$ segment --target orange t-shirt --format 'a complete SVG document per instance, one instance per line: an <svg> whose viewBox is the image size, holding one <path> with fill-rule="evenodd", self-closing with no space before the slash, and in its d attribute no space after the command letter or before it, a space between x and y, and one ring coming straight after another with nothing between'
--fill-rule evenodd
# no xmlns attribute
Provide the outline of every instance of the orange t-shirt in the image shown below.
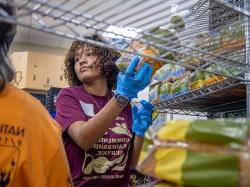
<svg viewBox="0 0 250 187"><path fill-rule="evenodd" d="M71 182L69 169L61 137L61 130L57 123L52 119L40 102L23 91L13 86L9 85L0 93L0 187L67 187L72 186Z"/></svg>

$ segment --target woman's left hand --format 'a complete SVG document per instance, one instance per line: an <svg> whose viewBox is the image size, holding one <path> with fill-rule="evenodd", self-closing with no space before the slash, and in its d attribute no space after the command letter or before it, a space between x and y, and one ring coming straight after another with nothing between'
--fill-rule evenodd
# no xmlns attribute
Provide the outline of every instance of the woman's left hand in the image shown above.
<svg viewBox="0 0 250 187"><path fill-rule="evenodd" d="M133 119L132 129L135 134L139 136L144 137L144 135L149 126L151 125L152 121L152 113L153 105L150 103L144 100L140 101L140 102L142 106L141 108L137 108L137 106L133 106L132 109L132 121Z"/></svg>

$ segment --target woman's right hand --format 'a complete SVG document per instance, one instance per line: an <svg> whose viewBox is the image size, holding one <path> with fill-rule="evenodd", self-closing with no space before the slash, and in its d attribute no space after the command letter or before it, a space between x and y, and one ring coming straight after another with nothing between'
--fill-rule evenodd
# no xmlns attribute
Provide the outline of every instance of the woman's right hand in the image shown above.
<svg viewBox="0 0 250 187"><path fill-rule="evenodd" d="M135 69L140 60L138 56L135 56L131 61L131 62L125 72L119 72L117 79L117 88L115 92L115 93L129 98L130 99L137 98L137 93L147 87L150 83L151 76L153 71L153 67L150 65L146 63L144 63L144 66L137 72L135 72Z"/></svg>

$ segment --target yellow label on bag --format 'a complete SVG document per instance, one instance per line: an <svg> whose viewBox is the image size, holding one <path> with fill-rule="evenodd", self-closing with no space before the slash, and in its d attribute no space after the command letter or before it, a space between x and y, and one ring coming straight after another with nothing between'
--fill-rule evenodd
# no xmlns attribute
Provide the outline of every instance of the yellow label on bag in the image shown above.
<svg viewBox="0 0 250 187"><path fill-rule="evenodd" d="M204 81L206 80L199 80L189 83L189 87L191 91L192 90L198 89L204 86L206 82Z"/></svg>
<svg viewBox="0 0 250 187"><path fill-rule="evenodd" d="M188 129L190 125L190 121L186 120L173 120L169 122L158 132L157 137L160 140L185 140L185 137Z"/></svg>
<svg viewBox="0 0 250 187"><path fill-rule="evenodd" d="M165 179L171 182L174 182L178 184L183 184L182 179L182 167L184 162L185 162L187 155L187 151L183 149L179 148L160 148L155 152L155 156L154 154L156 160L155 175L156 176L162 179Z"/></svg>

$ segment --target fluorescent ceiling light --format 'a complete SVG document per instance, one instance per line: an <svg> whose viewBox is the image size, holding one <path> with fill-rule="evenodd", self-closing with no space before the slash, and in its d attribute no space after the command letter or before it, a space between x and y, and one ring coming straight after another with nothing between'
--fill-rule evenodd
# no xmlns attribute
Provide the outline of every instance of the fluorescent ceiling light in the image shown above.
<svg viewBox="0 0 250 187"><path fill-rule="evenodd" d="M176 4L171 4L171 14L175 14L176 13L178 9L178 5Z"/></svg>
<svg viewBox="0 0 250 187"><path fill-rule="evenodd" d="M123 28L115 26L109 26L108 28L107 26L106 32L103 33L104 38L105 37L114 38L125 38L123 37L135 38L141 30L139 29L129 28L127 27Z"/></svg>

